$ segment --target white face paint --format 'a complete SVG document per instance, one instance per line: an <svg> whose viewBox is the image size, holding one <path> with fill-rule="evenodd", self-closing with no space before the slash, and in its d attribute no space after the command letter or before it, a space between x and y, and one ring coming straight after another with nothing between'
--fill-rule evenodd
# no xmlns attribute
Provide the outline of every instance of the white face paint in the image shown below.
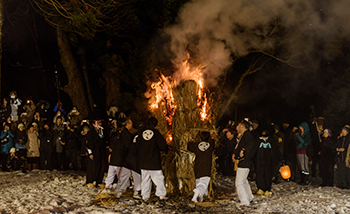
<svg viewBox="0 0 350 214"><path fill-rule="evenodd" d="M147 129L148 130L143 131L142 135L143 139L148 141L148 140L152 139L152 138L154 134L155 133L151 130Z"/></svg>
<svg viewBox="0 0 350 214"><path fill-rule="evenodd" d="M206 142L200 142L198 145L199 150L203 152L207 150L210 146L210 143Z"/></svg>
<svg viewBox="0 0 350 214"><path fill-rule="evenodd" d="M14 99L16 97L12 95L11 98Z"/></svg>

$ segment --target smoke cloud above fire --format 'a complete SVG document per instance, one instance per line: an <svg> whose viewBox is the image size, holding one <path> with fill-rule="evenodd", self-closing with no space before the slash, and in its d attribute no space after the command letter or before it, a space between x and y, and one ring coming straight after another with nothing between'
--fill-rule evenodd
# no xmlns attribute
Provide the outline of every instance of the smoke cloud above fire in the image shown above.
<svg viewBox="0 0 350 214"><path fill-rule="evenodd" d="M348 11L350 7L350 1L344 0L335 1L329 0L322 1L316 0L309 1L301 0L194 0L185 4L179 13L177 23L164 30L171 38L171 50L174 55L173 64L177 66L187 59L186 50L190 53L195 62L206 66L204 70L207 84L214 85L218 77L237 59L244 56L253 51L263 51L287 60L292 58L297 63L307 63L316 65L318 56L315 51L319 45L350 34L350 29L349 25L350 15ZM180 76L175 71L174 77Z"/></svg>

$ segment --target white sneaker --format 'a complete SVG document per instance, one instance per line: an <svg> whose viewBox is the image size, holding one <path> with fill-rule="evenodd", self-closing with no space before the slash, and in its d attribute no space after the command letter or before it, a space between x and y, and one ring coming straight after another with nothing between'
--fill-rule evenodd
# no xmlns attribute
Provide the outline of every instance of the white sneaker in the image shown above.
<svg viewBox="0 0 350 214"><path fill-rule="evenodd" d="M138 199L142 199L142 198L138 191L134 191L133 198Z"/></svg>
<svg viewBox="0 0 350 214"><path fill-rule="evenodd" d="M161 200L165 200L169 199L165 196L162 196L158 198Z"/></svg>
<svg viewBox="0 0 350 214"><path fill-rule="evenodd" d="M119 192L116 194L116 198L119 199L120 199L122 194L123 193Z"/></svg>

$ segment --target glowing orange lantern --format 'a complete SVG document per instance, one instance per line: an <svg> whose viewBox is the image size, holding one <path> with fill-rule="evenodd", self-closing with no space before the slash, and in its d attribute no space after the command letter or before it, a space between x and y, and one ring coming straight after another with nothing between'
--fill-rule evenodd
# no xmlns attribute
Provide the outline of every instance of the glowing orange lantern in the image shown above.
<svg viewBox="0 0 350 214"><path fill-rule="evenodd" d="M291 176L291 171L289 166L287 165L283 165L285 166L281 166L279 172L280 170L281 177L284 179L289 179Z"/></svg>

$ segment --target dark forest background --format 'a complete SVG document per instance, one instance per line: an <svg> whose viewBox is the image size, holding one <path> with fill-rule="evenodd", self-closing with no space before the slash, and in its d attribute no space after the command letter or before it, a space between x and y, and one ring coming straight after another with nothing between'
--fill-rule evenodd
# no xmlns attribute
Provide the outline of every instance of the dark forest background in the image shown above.
<svg viewBox="0 0 350 214"><path fill-rule="evenodd" d="M111 106L116 105L122 111L140 121L148 117L146 99L143 95L147 88L146 82L154 77L154 69L170 74L173 68L171 61L173 56L167 51L169 38L163 34L162 29L176 23L178 12L188 0L176 0L170 1L162 0L142 1L129 1L123 10L127 10L128 16L122 21L128 23L116 32L98 29L92 38L67 29L66 34L74 57L77 63L82 80L84 68L88 75L88 82L83 82L84 92L83 96L88 100L89 90L93 100L86 103L91 118L94 114L104 118L106 110ZM305 65L294 67L277 60L271 60L259 71L246 77L235 99L218 124L224 126L227 121L247 117L258 120L266 124L273 122L280 123L286 120L295 125L299 123L310 119L310 106L315 105L316 116L322 116L326 118L326 126L337 129L350 122L349 111L350 77L349 43L347 38L335 38L327 42L338 48L324 48L329 44L319 44L318 51L319 62L318 66L312 67ZM58 101L55 70L62 87L68 84L68 77L62 64L57 41L57 29L49 24L31 1L15 0L4 0L3 48L2 59L1 98L8 97L10 92L16 90L21 100L32 99L35 103L41 99L48 100L53 107ZM228 96L232 91L240 76L253 60L257 58L260 53L251 53L237 60L226 72L223 94ZM63 90L59 90L60 97L65 109L70 110L74 104L71 97ZM116 89L112 91L109 87Z"/></svg>

